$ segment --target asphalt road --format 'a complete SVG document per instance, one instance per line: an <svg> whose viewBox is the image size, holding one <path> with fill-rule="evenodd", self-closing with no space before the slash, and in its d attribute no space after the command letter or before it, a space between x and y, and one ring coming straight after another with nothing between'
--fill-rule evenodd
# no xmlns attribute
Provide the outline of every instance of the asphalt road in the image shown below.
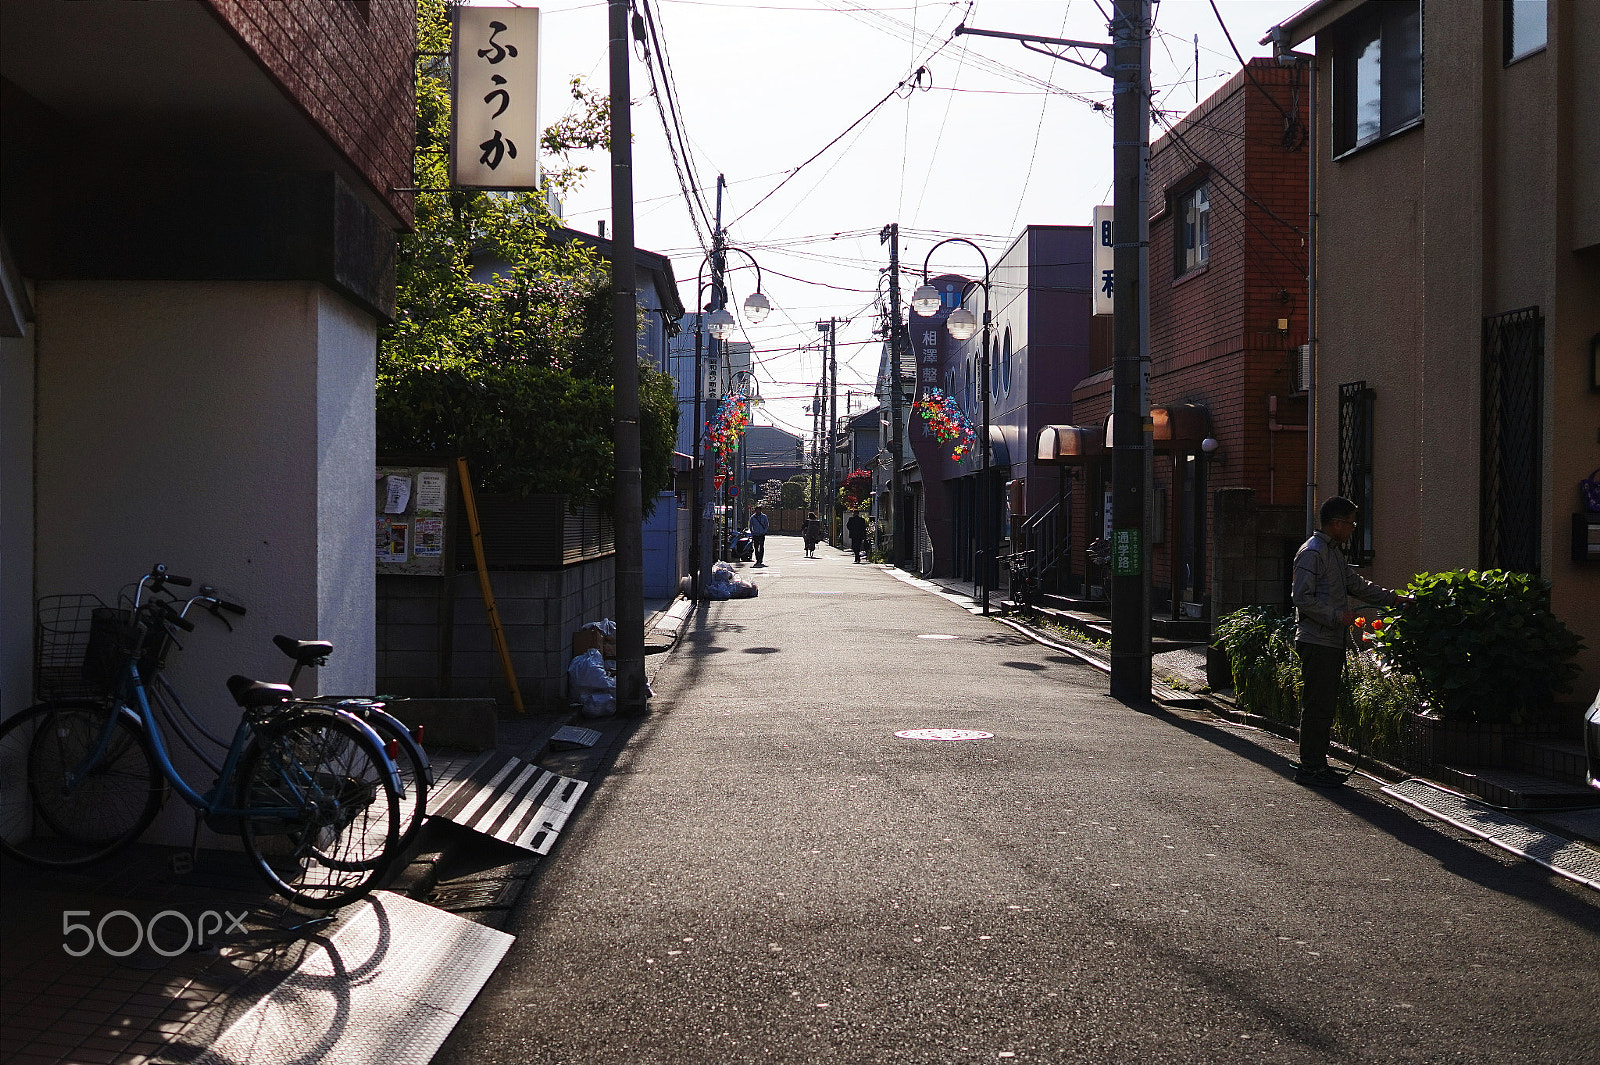
<svg viewBox="0 0 1600 1065"><path fill-rule="evenodd" d="M1130 708L1108 698L1103 674L826 547L819 561L804 560L797 538L772 536L758 598L705 606L657 677L652 710L595 789L507 925L519 940L435 1061L447 1063L819 1062L1600 1062L1600 894L1418 820L1366 784L1330 793L1293 785L1282 745L1202 716ZM898 730L981 730L991 737L948 741L897 738Z"/></svg>

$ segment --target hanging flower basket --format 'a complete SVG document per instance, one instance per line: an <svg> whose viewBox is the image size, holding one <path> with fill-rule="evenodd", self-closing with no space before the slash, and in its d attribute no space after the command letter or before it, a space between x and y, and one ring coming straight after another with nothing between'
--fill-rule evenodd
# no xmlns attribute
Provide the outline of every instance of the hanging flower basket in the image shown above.
<svg viewBox="0 0 1600 1065"><path fill-rule="evenodd" d="M966 414L954 400L935 386L925 390L913 406L913 411L927 421L929 432L942 443L951 445L951 460L958 461L971 449L975 441L975 432Z"/></svg>

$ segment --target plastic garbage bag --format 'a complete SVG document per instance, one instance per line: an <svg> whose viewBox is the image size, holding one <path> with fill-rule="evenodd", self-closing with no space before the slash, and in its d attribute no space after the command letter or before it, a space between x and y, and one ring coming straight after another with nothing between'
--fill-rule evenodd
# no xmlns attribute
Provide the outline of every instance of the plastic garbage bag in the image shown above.
<svg viewBox="0 0 1600 1065"><path fill-rule="evenodd" d="M758 586L753 582L739 577L727 562L716 562L713 567L706 589L707 598L715 600L723 600L754 597L758 594Z"/></svg>
<svg viewBox="0 0 1600 1065"><path fill-rule="evenodd" d="M615 699L616 677L607 670L600 649L591 649L574 657L569 665L569 675L572 697L579 702L582 712L588 716L599 717L614 713L616 706Z"/></svg>

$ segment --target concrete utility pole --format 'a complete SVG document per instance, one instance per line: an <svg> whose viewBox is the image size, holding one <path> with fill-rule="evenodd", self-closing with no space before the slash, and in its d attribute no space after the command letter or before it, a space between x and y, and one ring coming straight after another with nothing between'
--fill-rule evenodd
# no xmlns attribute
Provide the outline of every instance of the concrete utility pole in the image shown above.
<svg viewBox="0 0 1600 1065"><path fill-rule="evenodd" d="M708 587L715 557L713 536L715 507L718 499L714 484L715 459L709 434L704 433L703 426L696 429L703 436L701 456L701 495L704 502L699 518L700 570L697 594L703 597ZM716 212L710 259L712 271L711 298L700 314L701 328L705 326L707 312L723 309L725 302L722 274L725 260L723 252L724 235L721 229L723 178L719 173L716 189ZM697 381L697 388L705 388L707 396L707 420L715 415L718 392L718 369L722 355L723 341L713 332L710 339L709 372L703 379Z"/></svg>
<svg viewBox="0 0 1600 1065"><path fill-rule="evenodd" d="M836 450L837 426L837 366L835 333L840 320L834 316L817 323L818 330L827 336L828 354L824 369L824 378L827 382L827 393L825 398L824 445L827 474L826 483L825 511L830 544L837 543L838 537L835 528L835 520L837 516L837 463Z"/></svg>
<svg viewBox="0 0 1600 1065"><path fill-rule="evenodd" d="M1148 399L1149 368L1147 166L1149 150L1150 0L1114 0L1110 44L959 27L954 32L1017 40L1029 45L1051 45L1102 58L1099 67L1073 55L1046 51L1054 57L1114 78L1114 217L1115 273L1112 458L1112 633L1110 691L1115 698L1147 702L1151 693L1149 543L1145 533L1151 496L1152 446Z"/></svg>
<svg viewBox="0 0 1600 1065"><path fill-rule="evenodd" d="M899 310L900 292L898 280L899 254L898 223L889 223L880 233L880 243L889 243L889 287L890 291L889 326L890 354L890 436L889 449L891 458L890 503L886 516L888 536L880 537L880 542L887 544L887 553L890 564L899 567L906 554L901 547L902 437L902 421L901 344L905 334Z"/></svg>
<svg viewBox="0 0 1600 1065"><path fill-rule="evenodd" d="M1112 626L1110 691L1114 698L1147 702L1151 692L1149 542L1145 534L1151 495L1152 441L1148 401L1148 246L1147 165L1149 150L1149 0L1116 0L1112 23L1114 98L1114 213L1113 416Z"/></svg>
<svg viewBox="0 0 1600 1065"><path fill-rule="evenodd" d="M644 660L642 489L638 377L638 339L634 234L629 71L628 0L609 0L609 30L612 215L613 220L612 277L614 293L614 462L615 610L617 658L617 709L624 714L643 713L647 696Z"/></svg>

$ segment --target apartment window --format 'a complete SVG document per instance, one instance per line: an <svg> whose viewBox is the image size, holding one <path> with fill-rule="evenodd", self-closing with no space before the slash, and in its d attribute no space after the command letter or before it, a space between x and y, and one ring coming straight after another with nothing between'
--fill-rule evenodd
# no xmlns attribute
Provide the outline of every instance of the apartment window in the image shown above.
<svg viewBox="0 0 1600 1065"><path fill-rule="evenodd" d="M1371 3L1334 33L1333 68L1334 154L1346 153L1415 125L1422 117L1422 28L1419 3L1414 0L1390 0L1384 3Z"/></svg>
<svg viewBox="0 0 1600 1065"><path fill-rule="evenodd" d="M1363 381L1339 385L1338 436L1338 476L1339 494L1360 506L1359 524L1346 549L1347 556L1352 563L1365 563L1373 558L1374 446L1373 419L1376 394Z"/></svg>
<svg viewBox="0 0 1600 1065"><path fill-rule="evenodd" d="M1176 217L1179 230L1175 244L1175 273L1180 275L1204 265L1209 259L1209 186L1203 183L1178 197Z"/></svg>
<svg viewBox="0 0 1600 1065"><path fill-rule="evenodd" d="M1545 48L1547 44L1548 28L1548 0L1503 0L1503 61L1507 65Z"/></svg>
<svg viewBox="0 0 1600 1065"><path fill-rule="evenodd" d="M1544 356L1544 320L1537 307L1492 316L1484 320L1482 377L1480 471L1480 563L1483 568L1498 568L1538 574L1541 565L1542 375Z"/></svg>

